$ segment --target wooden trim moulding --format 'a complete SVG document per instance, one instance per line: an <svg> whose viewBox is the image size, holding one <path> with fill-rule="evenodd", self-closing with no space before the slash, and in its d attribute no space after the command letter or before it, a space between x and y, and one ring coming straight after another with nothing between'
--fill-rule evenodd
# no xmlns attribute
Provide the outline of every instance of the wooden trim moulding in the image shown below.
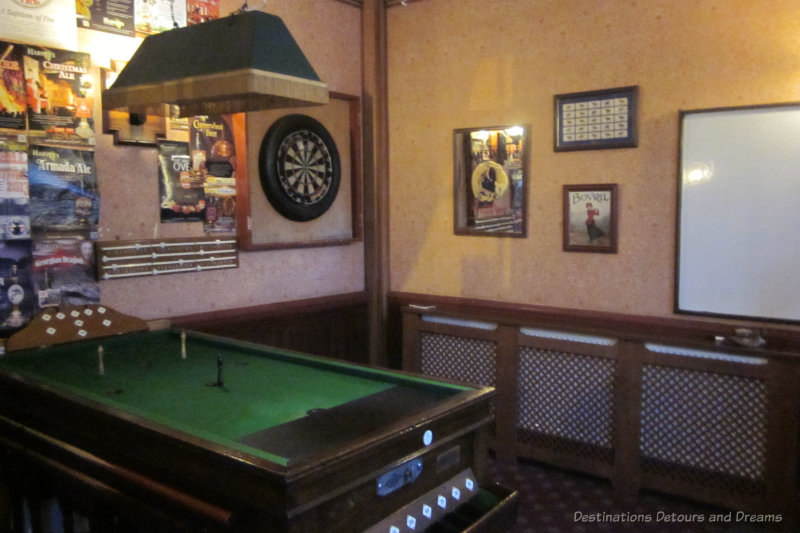
<svg viewBox="0 0 800 533"><path fill-rule="evenodd" d="M615 336L621 340L652 342L669 342L701 348L714 346L715 336L732 336L735 328L745 327L760 331L767 341L766 349L773 355L800 356L800 328L770 324L701 319L696 320L626 314L587 310L551 307L476 299L393 291L388 294L388 305L400 307L411 305L424 307L432 307L431 312L473 319L488 320L502 324L535 324L539 326L580 332ZM726 348L735 353L751 354L760 350L741 348L726 344Z"/></svg>

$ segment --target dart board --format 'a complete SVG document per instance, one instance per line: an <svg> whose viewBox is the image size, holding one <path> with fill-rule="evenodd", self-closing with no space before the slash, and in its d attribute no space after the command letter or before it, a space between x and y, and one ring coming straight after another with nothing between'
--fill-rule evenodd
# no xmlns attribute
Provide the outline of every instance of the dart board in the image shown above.
<svg viewBox="0 0 800 533"><path fill-rule="evenodd" d="M269 129L263 138L259 154L259 172L261 184L268 201L279 213L288 219L301 222L318 218L330 208L336 198L341 178L341 165L338 151L332 136L320 122L306 115L294 114L280 118Z"/></svg>

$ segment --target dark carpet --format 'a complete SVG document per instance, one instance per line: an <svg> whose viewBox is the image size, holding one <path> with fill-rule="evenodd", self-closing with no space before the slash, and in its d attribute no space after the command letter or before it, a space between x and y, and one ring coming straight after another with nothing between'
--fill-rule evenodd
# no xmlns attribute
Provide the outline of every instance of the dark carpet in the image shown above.
<svg viewBox="0 0 800 533"><path fill-rule="evenodd" d="M520 493L519 517L515 528L505 533L593 533L597 532L674 533L730 533L785 532L798 531L784 522L767 526L747 524L736 512L666 495L642 491L636 498L616 495L607 480L566 471L520 459L514 464L491 460L489 468L490 478Z"/></svg>

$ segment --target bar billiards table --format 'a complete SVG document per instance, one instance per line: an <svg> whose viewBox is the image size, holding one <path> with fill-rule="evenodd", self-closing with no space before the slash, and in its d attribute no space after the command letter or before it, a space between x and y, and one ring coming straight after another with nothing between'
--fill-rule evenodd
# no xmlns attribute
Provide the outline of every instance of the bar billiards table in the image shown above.
<svg viewBox="0 0 800 533"><path fill-rule="evenodd" d="M487 427L491 421L492 388L453 383L395 371L373 368L201 334L166 329L136 332L17 351L0 358L0 467L11 481L34 495L52 491L63 503L88 516L109 515L158 524L165 530L267 532L447 531L447 514L471 501L479 508L473 521L479 524L507 514L509 494L483 485Z"/></svg>

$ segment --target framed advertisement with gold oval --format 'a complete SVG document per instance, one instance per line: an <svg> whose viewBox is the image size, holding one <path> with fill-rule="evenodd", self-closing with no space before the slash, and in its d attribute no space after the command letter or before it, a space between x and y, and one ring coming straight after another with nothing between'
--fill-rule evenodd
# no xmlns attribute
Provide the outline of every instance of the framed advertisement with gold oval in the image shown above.
<svg viewBox="0 0 800 533"><path fill-rule="evenodd" d="M511 125L494 127L458 129L454 131L454 233L460 235L480 235L504 237L525 237L527 233L527 176L528 126Z"/></svg>

